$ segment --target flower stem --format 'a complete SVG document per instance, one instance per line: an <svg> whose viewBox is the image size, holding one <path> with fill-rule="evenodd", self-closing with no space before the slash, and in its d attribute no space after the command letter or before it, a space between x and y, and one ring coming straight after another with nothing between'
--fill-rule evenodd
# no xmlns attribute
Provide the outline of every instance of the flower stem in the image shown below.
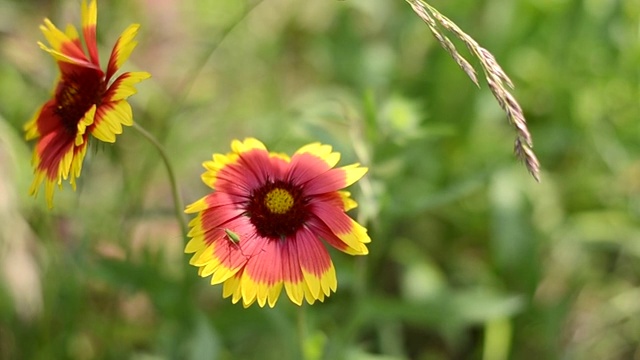
<svg viewBox="0 0 640 360"><path fill-rule="evenodd" d="M182 235L186 237L188 230L187 223L183 213L184 205L180 194L178 188L174 171L167 154L164 148L154 136L137 123L134 122L133 127L135 129L147 140L154 146L160 155L167 171L171 188L174 204L175 216L180 226Z"/></svg>
<svg viewBox="0 0 640 360"><path fill-rule="evenodd" d="M297 310L297 324L298 338L299 344L300 358L303 359L308 360L306 349L307 330L306 317L304 306L299 306Z"/></svg>

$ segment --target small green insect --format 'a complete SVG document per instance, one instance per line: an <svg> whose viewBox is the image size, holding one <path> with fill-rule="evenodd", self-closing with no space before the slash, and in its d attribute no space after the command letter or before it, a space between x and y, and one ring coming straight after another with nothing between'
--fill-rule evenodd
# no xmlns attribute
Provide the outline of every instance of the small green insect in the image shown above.
<svg viewBox="0 0 640 360"><path fill-rule="evenodd" d="M234 243L234 244L238 244L240 241L240 236L236 233L229 229L225 228L224 230L226 234L230 241Z"/></svg>

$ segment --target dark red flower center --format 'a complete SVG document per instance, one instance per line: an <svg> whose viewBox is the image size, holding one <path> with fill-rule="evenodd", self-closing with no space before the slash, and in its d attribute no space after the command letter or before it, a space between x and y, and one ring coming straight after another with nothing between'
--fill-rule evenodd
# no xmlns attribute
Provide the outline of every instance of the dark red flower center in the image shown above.
<svg viewBox="0 0 640 360"><path fill-rule="evenodd" d="M105 91L105 85L102 72L91 69L84 68L75 72L68 74L63 74L57 86L55 95L56 105L56 114L60 117L63 127L70 133L75 134L77 130L77 125L89 109L94 105L100 105L101 99Z"/></svg>
<svg viewBox="0 0 640 360"><path fill-rule="evenodd" d="M308 201L305 197L301 188L284 181L276 181L267 183L253 192L246 207L247 214L260 236L275 239L283 239L296 233L299 229L309 218Z"/></svg>

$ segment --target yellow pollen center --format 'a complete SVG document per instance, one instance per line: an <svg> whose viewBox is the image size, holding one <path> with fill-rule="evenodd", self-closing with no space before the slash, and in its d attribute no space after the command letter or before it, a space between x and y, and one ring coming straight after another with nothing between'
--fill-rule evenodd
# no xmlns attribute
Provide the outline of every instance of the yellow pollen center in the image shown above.
<svg viewBox="0 0 640 360"><path fill-rule="evenodd" d="M273 213L278 214L283 214L290 210L294 204L294 200L292 195L287 191L283 189L277 188L272 190L267 193L264 199L264 203L269 210Z"/></svg>

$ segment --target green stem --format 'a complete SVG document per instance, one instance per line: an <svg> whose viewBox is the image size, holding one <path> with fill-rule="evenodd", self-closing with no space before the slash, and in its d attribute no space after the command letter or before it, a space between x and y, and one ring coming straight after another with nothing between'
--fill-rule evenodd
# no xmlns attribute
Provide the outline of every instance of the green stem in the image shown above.
<svg viewBox="0 0 640 360"><path fill-rule="evenodd" d="M156 148L162 159L168 174L170 184L174 203L174 208L176 219L178 220L181 230L182 235L186 237L188 230L188 226L183 212L184 208L183 202L178 188L174 170L171 164L168 156L164 148L154 136L137 123L133 123L133 128L135 129Z"/></svg>
<svg viewBox="0 0 640 360"><path fill-rule="evenodd" d="M178 112L185 99L190 92L197 79L198 79L205 66L211 59L213 55L223 42L236 27L246 18L250 15L257 6L261 4L264 0L257 0L255 3L247 5L247 10L230 26L224 29L219 39L215 42L211 46L200 59L196 59L196 64L187 73L187 74L177 86L178 91L175 93L180 94L173 98L171 109L168 115L172 116L174 112Z"/></svg>
<svg viewBox="0 0 640 360"><path fill-rule="evenodd" d="M299 306L297 310L297 324L298 338L299 344L300 358L307 360L308 358L305 348L306 348L305 344L307 337L307 328L305 311L304 306Z"/></svg>

